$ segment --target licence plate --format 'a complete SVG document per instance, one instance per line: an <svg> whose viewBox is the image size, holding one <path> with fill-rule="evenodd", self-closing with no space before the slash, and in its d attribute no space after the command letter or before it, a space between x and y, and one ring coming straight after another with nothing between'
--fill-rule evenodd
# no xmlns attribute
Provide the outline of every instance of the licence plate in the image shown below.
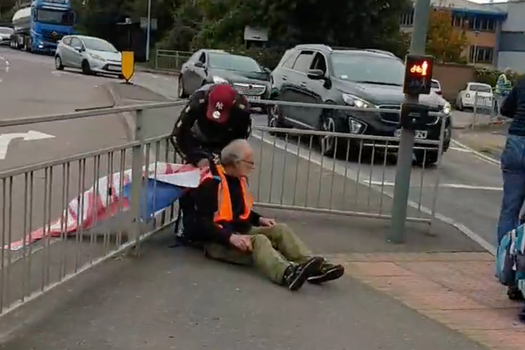
<svg viewBox="0 0 525 350"><path fill-rule="evenodd" d="M424 130L416 130L415 133L415 138L418 139L426 139L428 135L428 132ZM397 129L395 132L395 137L400 137L401 135L401 129Z"/></svg>
<svg viewBox="0 0 525 350"><path fill-rule="evenodd" d="M487 98L478 98L477 103L478 106L484 106L489 107L493 104L492 103L491 99Z"/></svg>
<svg viewBox="0 0 525 350"><path fill-rule="evenodd" d="M257 100L255 101L261 100L261 96L247 96L249 100Z"/></svg>
<svg viewBox="0 0 525 350"><path fill-rule="evenodd" d="M119 72L121 71L121 67L120 66L112 65L108 65L107 69L110 71L119 71Z"/></svg>

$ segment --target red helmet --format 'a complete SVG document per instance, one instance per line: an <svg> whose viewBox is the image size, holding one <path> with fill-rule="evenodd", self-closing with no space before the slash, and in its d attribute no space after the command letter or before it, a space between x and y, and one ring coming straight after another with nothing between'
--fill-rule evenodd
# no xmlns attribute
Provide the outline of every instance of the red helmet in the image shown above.
<svg viewBox="0 0 525 350"><path fill-rule="evenodd" d="M230 85L226 84L220 84L213 87L209 93L208 98L208 103L206 117L211 120L219 123L223 123L227 121L229 117L231 109L234 105L236 96L236 92Z"/></svg>

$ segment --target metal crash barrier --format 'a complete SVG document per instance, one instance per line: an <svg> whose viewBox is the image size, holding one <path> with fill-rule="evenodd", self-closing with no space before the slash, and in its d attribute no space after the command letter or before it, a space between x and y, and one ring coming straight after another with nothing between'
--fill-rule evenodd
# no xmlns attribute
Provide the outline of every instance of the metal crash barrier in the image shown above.
<svg viewBox="0 0 525 350"><path fill-rule="evenodd" d="M158 49L155 54L155 69L164 70L180 71L183 64L192 56L193 52Z"/></svg>
<svg viewBox="0 0 525 350"><path fill-rule="evenodd" d="M0 272L0 307L2 315L12 310L91 267L129 248L139 249L141 241L176 220L177 204L173 204L147 222L143 221L141 202L146 180L143 176L146 164L150 179L155 180L165 172L166 163L179 163L165 134L146 139L145 129L154 122L154 115L147 116L148 124L144 123L144 113L154 109L181 107L186 101L171 102L112 108L58 115L0 120L0 132L6 127L88 118L127 112L134 113L136 127L133 141L126 144L0 172L0 230L2 246ZM257 205L261 207L384 219L390 218L392 210L393 184L395 176L395 158L390 153L398 148L399 138L394 136L384 137L338 132L317 131L266 127L266 116L255 116L251 142L253 146L256 166L250 182ZM437 165L427 169L423 166L414 168L410 189L410 205L407 221L431 223L434 217L440 178L440 164L445 128L441 125L440 140L416 140L416 149L426 155L437 150L439 154ZM347 106L303 104L280 101L256 101L262 104L287 106L308 110L358 110L369 113L399 113L399 110L369 108L365 110ZM337 151L328 156L322 156L320 149L321 142L331 142ZM162 126L159 130L171 130L174 120L169 120L170 125ZM440 114L432 114L437 116L436 122L441 124L444 119Z"/></svg>

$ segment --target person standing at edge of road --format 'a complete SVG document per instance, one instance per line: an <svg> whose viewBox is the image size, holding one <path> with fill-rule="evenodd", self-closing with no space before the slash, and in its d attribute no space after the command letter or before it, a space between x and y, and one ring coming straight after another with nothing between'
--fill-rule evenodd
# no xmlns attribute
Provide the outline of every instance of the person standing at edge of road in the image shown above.
<svg viewBox="0 0 525 350"><path fill-rule="evenodd" d="M512 89L512 83L508 78L512 72L510 68L506 68L504 73L500 74L497 80L494 92L495 94L497 107L496 110L498 115L502 115L501 108L506 97L508 96Z"/></svg>
<svg viewBox="0 0 525 350"><path fill-rule="evenodd" d="M503 197L497 232L498 244L506 233L519 226L520 222L520 212L525 200L525 78L521 78L516 85L510 92L500 109L503 116L507 117L512 119L504 149L501 156L501 165L503 181Z"/></svg>
<svg viewBox="0 0 525 350"><path fill-rule="evenodd" d="M512 119L504 149L501 156L501 166L503 181L503 197L497 230L498 246L505 235L512 230L518 227L521 223L520 212L525 201L525 77L521 77L518 81L516 85L510 92L508 96L504 101L500 109L502 115ZM509 286L507 293L509 296L518 292L515 286ZM525 321L525 305L519 316L520 320Z"/></svg>
<svg viewBox="0 0 525 350"><path fill-rule="evenodd" d="M293 291L300 289L306 281L317 284L340 278L344 273L344 266L330 264L324 258L315 256L287 225L276 223L274 219L265 218L253 211L253 198L248 186L247 178L254 169L253 151L247 140L234 140L221 151L220 163L217 167L218 176L211 176L202 182L195 192L195 209L196 219L193 226L187 232L193 240L203 243L206 256L212 259L243 265L254 265L265 275L275 283L286 286Z"/></svg>
<svg viewBox="0 0 525 350"><path fill-rule="evenodd" d="M209 166L209 160L219 153L227 144L236 139L247 139L251 132L251 122L250 107L246 98L227 84L208 84L193 93L180 115L174 126L170 139L175 149L181 153L187 162L201 168ZM190 224L193 219L193 206L191 190L179 200L180 207L182 211L182 235L178 238L184 243L184 228Z"/></svg>

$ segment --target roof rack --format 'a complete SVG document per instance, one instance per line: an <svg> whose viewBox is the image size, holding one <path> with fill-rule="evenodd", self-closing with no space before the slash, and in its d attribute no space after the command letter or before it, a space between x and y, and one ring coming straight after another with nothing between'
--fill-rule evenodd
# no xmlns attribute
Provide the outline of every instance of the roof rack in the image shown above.
<svg viewBox="0 0 525 350"><path fill-rule="evenodd" d="M300 44L295 46L296 48L301 49L315 48L329 50L330 50L331 52L332 48L324 44Z"/></svg>
<svg viewBox="0 0 525 350"><path fill-rule="evenodd" d="M377 53L387 55L393 57L397 57L394 54L388 51L376 49L362 49L365 51Z"/></svg>

